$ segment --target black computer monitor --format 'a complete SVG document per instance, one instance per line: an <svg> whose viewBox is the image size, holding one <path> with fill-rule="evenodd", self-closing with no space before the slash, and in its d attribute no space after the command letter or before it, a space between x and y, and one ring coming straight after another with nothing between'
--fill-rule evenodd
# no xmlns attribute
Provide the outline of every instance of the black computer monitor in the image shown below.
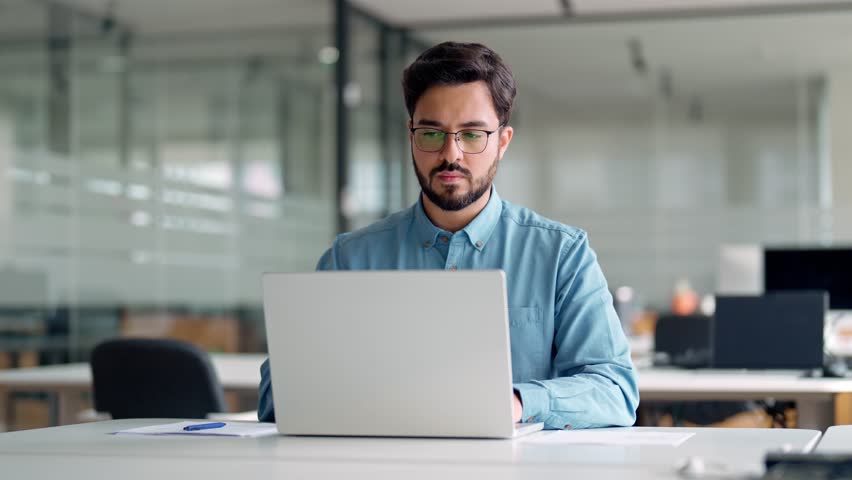
<svg viewBox="0 0 852 480"><path fill-rule="evenodd" d="M829 293L829 308L833 310L852 310L852 247L848 248L808 248L792 249L768 248L764 250L764 291L811 290L823 290Z"/></svg>
<svg viewBox="0 0 852 480"><path fill-rule="evenodd" d="M705 368L710 366L711 352L712 318L704 315L682 315L664 314L657 319L654 340L654 366L664 366L668 365L689 368Z"/></svg>
<svg viewBox="0 0 852 480"><path fill-rule="evenodd" d="M762 369L798 369L807 370L821 368L823 364L823 337L824 321L827 308L826 292L800 291L796 292L778 292L757 296L717 296L715 317L712 332L713 368Z"/></svg>

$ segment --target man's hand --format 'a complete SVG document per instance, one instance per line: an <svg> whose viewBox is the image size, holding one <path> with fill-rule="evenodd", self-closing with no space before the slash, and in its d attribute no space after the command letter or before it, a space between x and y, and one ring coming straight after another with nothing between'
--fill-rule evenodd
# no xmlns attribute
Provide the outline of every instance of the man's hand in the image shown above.
<svg viewBox="0 0 852 480"><path fill-rule="evenodd" d="M514 392L513 401L513 421L516 423L520 422L522 417L523 412L523 408L521 400L517 392Z"/></svg>

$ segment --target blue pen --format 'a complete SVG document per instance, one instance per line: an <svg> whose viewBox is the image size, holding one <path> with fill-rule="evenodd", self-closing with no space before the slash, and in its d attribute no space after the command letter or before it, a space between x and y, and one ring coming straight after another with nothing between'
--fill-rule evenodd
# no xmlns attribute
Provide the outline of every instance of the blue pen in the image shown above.
<svg viewBox="0 0 852 480"><path fill-rule="evenodd" d="M227 424L223 422L212 422L214 423L209 423L190 425L184 427L183 430L188 431L193 431L211 429L219 428L223 427Z"/></svg>

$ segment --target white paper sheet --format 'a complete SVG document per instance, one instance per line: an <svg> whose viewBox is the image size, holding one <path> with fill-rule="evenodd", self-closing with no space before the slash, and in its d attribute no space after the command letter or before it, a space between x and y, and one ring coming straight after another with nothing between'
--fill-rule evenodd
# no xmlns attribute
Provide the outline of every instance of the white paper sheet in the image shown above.
<svg viewBox="0 0 852 480"><path fill-rule="evenodd" d="M209 436L252 437L259 437L277 435L278 433L275 423L243 422L224 422L225 426L217 428L201 430L189 431L184 430L185 426L209 423L202 420L196 421L186 421L174 423L149 426L130 429L113 432L117 434L148 435L176 435Z"/></svg>
<svg viewBox="0 0 852 480"><path fill-rule="evenodd" d="M609 445L630 446L678 446L694 435L694 433L686 433L643 431L617 431L573 430L564 430L530 437L524 442L540 444L550 444L554 445L563 444Z"/></svg>

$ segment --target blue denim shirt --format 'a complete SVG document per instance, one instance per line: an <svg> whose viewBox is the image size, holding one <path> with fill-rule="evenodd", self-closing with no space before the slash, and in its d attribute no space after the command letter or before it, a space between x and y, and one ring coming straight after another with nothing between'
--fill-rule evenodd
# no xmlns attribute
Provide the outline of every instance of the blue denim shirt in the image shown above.
<svg viewBox="0 0 852 480"><path fill-rule="evenodd" d="M339 235L318 262L317 270L462 269L503 269L506 274L514 389L521 395L524 421L544 421L546 428L583 428L633 425L639 398L629 347L614 309L607 284L584 231L545 218L528 209L503 201L492 188L492 195L483 211L467 226L454 234L436 227L425 214L421 200L411 207L357 231ZM268 361L262 365L258 416L261 421L273 421L274 415Z"/></svg>

